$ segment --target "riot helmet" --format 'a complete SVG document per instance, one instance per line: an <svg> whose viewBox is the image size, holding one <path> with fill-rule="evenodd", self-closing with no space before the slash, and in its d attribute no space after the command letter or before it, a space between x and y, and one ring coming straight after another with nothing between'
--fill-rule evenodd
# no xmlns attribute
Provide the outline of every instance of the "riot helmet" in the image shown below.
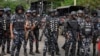
<svg viewBox="0 0 100 56"><path fill-rule="evenodd" d="M97 11L95 10L94 9L91 13L92 16L95 17L98 15Z"/></svg>
<svg viewBox="0 0 100 56"><path fill-rule="evenodd" d="M4 12L4 11L3 7L0 7L0 15L2 16Z"/></svg>
<svg viewBox="0 0 100 56"><path fill-rule="evenodd" d="M27 16L31 16L32 11L31 10L27 10L26 13Z"/></svg>
<svg viewBox="0 0 100 56"><path fill-rule="evenodd" d="M36 10L32 10L32 16L37 16L37 11Z"/></svg>
<svg viewBox="0 0 100 56"><path fill-rule="evenodd" d="M25 11L23 6L21 5L17 5L19 6L16 6L15 12L19 14L23 14L24 12Z"/></svg>
<svg viewBox="0 0 100 56"><path fill-rule="evenodd" d="M49 11L49 15L52 16L56 16L57 12L56 14L57 11L54 9L50 10Z"/></svg>
<svg viewBox="0 0 100 56"><path fill-rule="evenodd" d="M71 14L70 14L72 19L76 19L77 16L76 13L77 15L76 11L72 11Z"/></svg>
<svg viewBox="0 0 100 56"><path fill-rule="evenodd" d="M84 15L84 11L82 10L78 10L77 13L78 16L81 17Z"/></svg>
<svg viewBox="0 0 100 56"><path fill-rule="evenodd" d="M8 7L4 9L5 13L9 15L11 14L11 9Z"/></svg>

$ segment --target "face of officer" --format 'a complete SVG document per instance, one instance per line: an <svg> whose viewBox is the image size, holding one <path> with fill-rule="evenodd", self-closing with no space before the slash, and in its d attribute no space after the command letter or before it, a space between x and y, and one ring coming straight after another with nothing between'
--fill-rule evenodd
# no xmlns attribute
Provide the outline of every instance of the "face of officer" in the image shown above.
<svg viewBox="0 0 100 56"><path fill-rule="evenodd" d="M51 13L51 16L55 16L55 13Z"/></svg>
<svg viewBox="0 0 100 56"><path fill-rule="evenodd" d="M78 16L81 17L85 14L82 13L78 13Z"/></svg>
<svg viewBox="0 0 100 56"><path fill-rule="evenodd" d="M32 15L35 16L37 15L36 12L33 12Z"/></svg>
<svg viewBox="0 0 100 56"><path fill-rule="evenodd" d="M6 12L8 16L9 15L11 14L11 11L8 11Z"/></svg>
<svg viewBox="0 0 100 56"><path fill-rule="evenodd" d="M31 15L32 14L28 12L27 14L26 12L26 16L30 17Z"/></svg>
<svg viewBox="0 0 100 56"><path fill-rule="evenodd" d="M86 22L90 22L90 18L88 17L86 17Z"/></svg>
<svg viewBox="0 0 100 56"><path fill-rule="evenodd" d="M23 10L19 9L18 12L20 14L24 13L23 12Z"/></svg>
<svg viewBox="0 0 100 56"><path fill-rule="evenodd" d="M3 15L3 11L0 11L0 15Z"/></svg>
<svg viewBox="0 0 100 56"><path fill-rule="evenodd" d="M94 17L98 16L96 15L98 14L93 14Z"/></svg>

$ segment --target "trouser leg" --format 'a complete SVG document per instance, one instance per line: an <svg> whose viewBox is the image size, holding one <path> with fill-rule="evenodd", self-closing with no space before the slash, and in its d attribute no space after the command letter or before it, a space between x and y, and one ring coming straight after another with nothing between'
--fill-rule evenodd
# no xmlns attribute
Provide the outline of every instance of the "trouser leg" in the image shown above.
<svg viewBox="0 0 100 56"><path fill-rule="evenodd" d="M39 51L39 30L38 30L34 31L34 32L36 43L36 51Z"/></svg>

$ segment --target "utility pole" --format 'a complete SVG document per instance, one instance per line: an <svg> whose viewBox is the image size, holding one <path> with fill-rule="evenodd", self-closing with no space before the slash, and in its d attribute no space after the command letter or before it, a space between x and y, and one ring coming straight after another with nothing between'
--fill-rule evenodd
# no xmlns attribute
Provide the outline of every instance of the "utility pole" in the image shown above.
<svg viewBox="0 0 100 56"><path fill-rule="evenodd" d="M39 14L42 15L44 8L44 2L43 4L44 0L38 0L40 1L39 4Z"/></svg>
<svg viewBox="0 0 100 56"><path fill-rule="evenodd" d="M53 2L51 2L51 9L53 9Z"/></svg>
<svg viewBox="0 0 100 56"><path fill-rule="evenodd" d="M77 0L74 0L74 6L78 5L76 4Z"/></svg>

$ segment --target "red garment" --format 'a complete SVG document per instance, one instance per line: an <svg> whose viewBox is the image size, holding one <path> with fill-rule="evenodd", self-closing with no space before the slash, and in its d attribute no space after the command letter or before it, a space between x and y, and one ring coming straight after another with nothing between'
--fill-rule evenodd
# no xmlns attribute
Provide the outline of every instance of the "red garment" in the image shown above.
<svg viewBox="0 0 100 56"><path fill-rule="evenodd" d="M100 51L100 40L98 43L98 51Z"/></svg>

